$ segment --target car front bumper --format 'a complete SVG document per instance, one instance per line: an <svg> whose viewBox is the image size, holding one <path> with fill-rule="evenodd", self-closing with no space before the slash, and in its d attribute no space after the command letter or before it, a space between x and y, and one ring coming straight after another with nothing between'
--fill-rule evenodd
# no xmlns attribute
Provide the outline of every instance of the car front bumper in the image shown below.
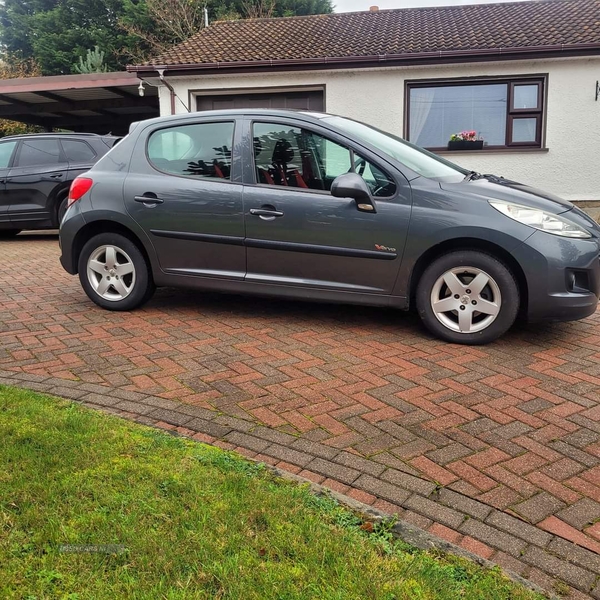
<svg viewBox="0 0 600 600"><path fill-rule="evenodd" d="M527 319L532 322L547 320L565 321L582 319L594 313L597 307L600 295L600 246L597 239L571 239L537 231L512 253L523 269L527 285Z"/></svg>

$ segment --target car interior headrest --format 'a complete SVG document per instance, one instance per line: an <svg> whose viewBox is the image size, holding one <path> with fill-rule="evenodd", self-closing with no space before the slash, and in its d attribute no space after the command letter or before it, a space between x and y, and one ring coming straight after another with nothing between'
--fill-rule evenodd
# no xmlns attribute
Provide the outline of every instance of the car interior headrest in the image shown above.
<svg viewBox="0 0 600 600"><path fill-rule="evenodd" d="M286 139L281 139L277 141L274 149L272 157L272 162L275 164L287 163L291 162L294 157L294 153L293 149L291 145Z"/></svg>
<svg viewBox="0 0 600 600"><path fill-rule="evenodd" d="M260 138L254 136L253 140L254 150L254 154L255 158L262 152L263 148L262 142L261 142Z"/></svg>

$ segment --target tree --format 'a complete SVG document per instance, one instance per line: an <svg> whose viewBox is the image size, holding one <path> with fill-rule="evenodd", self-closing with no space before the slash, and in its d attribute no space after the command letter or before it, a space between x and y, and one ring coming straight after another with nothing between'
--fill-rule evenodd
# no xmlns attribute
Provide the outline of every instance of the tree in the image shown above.
<svg viewBox="0 0 600 600"><path fill-rule="evenodd" d="M292 16L296 15L300 16L305 15L320 14L324 14L333 12L333 5L331 0L281 0L276 3L273 16L277 17Z"/></svg>
<svg viewBox="0 0 600 600"><path fill-rule="evenodd" d="M3 56L0 62L0 79L7 79L29 77L39 76L41 73L38 65L32 60L21 60L13 56ZM40 128L15 121L4 119L0 119L0 137L4 137L8 135L15 135L40 131Z"/></svg>
<svg viewBox="0 0 600 600"><path fill-rule="evenodd" d="M251 19L262 18L268 18L272 17L275 10L276 4L275 0L242 0L241 5L246 17Z"/></svg>
<svg viewBox="0 0 600 600"><path fill-rule="evenodd" d="M80 56L85 56L87 49L97 46L103 49L107 68L111 70L121 69L124 65L123 49L138 43L137 39L131 38L119 25L119 19L123 13L123 0L5 0L0 6L0 43L10 52L24 58L35 58L44 75L71 73Z"/></svg>
<svg viewBox="0 0 600 600"><path fill-rule="evenodd" d="M0 0L0 44L10 53L24 59L35 59L44 75L71 73L88 50L97 46L105 53L104 62L108 70L121 70L129 61L138 62L160 53L175 44L183 41L201 29L204 23L204 5L208 10L210 23L215 20L264 16L289 16L332 12L331 0Z"/></svg>
<svg viewBox="0 0 600 600"><path fill-rule="evenodd" d="M138 42L128 48L130 58L135 62L142 62L151 55L162 53L173 45L185 40L202 28L204 20L204 0L147 0L140 2L133 0L124 0L124 12L118 24L133 38Z"/></svg>
<svg viewBox="0 0 600 600"><path fill-rule="evenodd" d="M73 70L77 73L83 74L84 73L90 73L107 72L108 70L107 66L104 61L105 53L96 45L93 50L89 49L88 48L85 61L80 55L79 62L73 66Z"/></svg>

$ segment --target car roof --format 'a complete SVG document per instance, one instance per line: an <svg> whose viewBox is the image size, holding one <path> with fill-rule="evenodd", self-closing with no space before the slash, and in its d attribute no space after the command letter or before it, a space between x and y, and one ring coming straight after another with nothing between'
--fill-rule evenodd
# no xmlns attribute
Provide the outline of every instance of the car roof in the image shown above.
<svg viewBox="0 0 600 600"><path fill-rule="evenodd" d="M73 138L82 137L109 138L115 138L121 136L116 136L109 134L104 135L93 133L69 132L45 132L41 133L32 133L18 134L7 136L2 137L1 140L11 139L15 139L35 137L75 137Z"/></svg>
<svg viewBox="0 0 600 600"><path fill-rule="evenodd" d="M312 121L317 121L326 117L335 116L330 114L302 109L252 109L224 109L216 110L196 111L188 113L180 113L173 115L163 116L145 120L142 122L146 124L163 123L171 121L189 120L205 116L239 117L246 116L273 117L301 117L305 120ZM135 126L141 122L133 123L130 131Z"/></svg>

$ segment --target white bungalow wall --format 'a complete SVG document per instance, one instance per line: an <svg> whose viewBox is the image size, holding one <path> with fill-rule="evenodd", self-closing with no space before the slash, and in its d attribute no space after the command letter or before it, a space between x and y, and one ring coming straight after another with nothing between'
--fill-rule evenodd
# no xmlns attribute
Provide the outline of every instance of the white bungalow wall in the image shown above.
<svg viewBox="0 0 600 600"><path fill-rule="evenodd" d="M405 82L430 79L539 74L547 75L547 100L544 150L532 152L507 152L479 151L446 154L450 159L470 169L486 173L494 173L544 189L573 201L600 201L600 101L595 101L596 82L600 77L600 57L588 58L562 59L422 67L273 73L265 74L231 74L184 77L167 77L181 99L195 107L195 94L213 91L220 94L234 88L242 93L265 88L292 88L298 86L324 86L326 111L360 120L402 136L404 132L404 114ZM162 116L171 113L169 92L163 88L160 95ZM185 112L184 106L177 100L175 112Z"/></svg>

